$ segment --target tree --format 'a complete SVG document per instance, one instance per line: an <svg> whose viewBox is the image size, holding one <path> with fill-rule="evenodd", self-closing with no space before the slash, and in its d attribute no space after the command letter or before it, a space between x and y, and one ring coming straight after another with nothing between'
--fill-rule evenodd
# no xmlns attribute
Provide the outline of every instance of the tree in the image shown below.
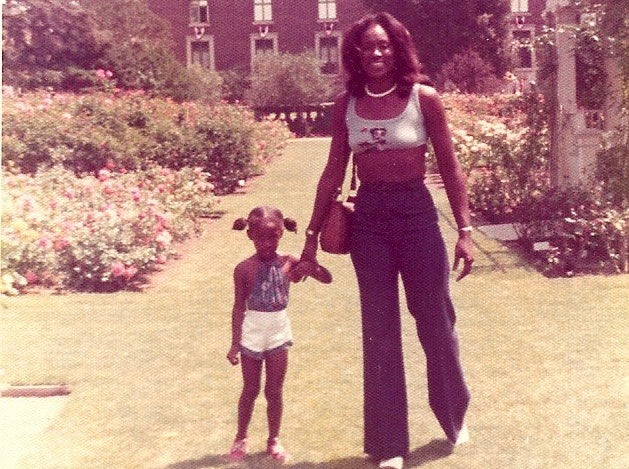
<svg viewBox="0 0 629 469"><path fill-rule="evenodd" d="M404 23L413 37L421 60L428 75L436 76L446 62L456 54L469 50L476 51L482 59L490 64L497 76L502 76L507 69L508 55L505 47L507 34L506 16L510 12L507 0L459 0L455 2L448 0L362 0L366 6L377 11L387 11Z"/></svg>
<svg viewBox="0 0 629 469"><path fill-rule="evenodd" d="M492 66L480 57L479 53L473 50L466 50L456 55L442 67L441 75L445 82L452 82L458 90L464 93L475 93L494 92L498 86L497 81Z"/></svg>
<svg viewBox="0 0 629 469"><path fill-rule="evenodd" d="M298 106L308 104L319 103L328 99L331 91L330 84L320 71L320 63L312 52L306 52L299 54L283 54L275 55L267 54L254 60L252 71L251 87L245 94L246 100L254 107L285 106Z"/></svg>
<svg viewBox="0 0 629 469"><path fill-rule="evenodd" d="M42 86L57 87L61 85L70 68L86 70L92 69L105 53L105 44L99 39L95 24L91 17L78 3L59 0L8 0L3 6L2 12L3 48L3 80L6 84L28 88Z"/></svg>
<svg viewBox="0 0 629 469"><path fill-rule="evenodd" d="M214 89L220 85L219 75L208 73L202 77L199 70L186 70L173 56L168 23L150 11L145 0L8 0L3 6L3 80L5 84L28 88L46 87L78 91L87 88L104 85L130 89L142 89L153 94L170 96L178 100L203 98L212 101L218 100Z"/></svg>
<svg viewBox="0 0 629 469"><path fill-rule="evenodd" d="M83 7L92 13L98 26L101 38L107 45L101 67L112 71L118 88L142 89L160 94L168 87L167 82L171 82L181 80L180 74L185 75L172 54L172 46L168 23L149 10L145 0L80 0Z"/></svg>

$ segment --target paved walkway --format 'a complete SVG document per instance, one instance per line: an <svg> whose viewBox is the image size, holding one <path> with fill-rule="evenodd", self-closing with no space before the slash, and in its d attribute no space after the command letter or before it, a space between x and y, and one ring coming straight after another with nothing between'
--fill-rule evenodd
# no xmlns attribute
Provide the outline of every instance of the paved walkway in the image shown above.
<svg viewBox="0 0 629 469"><path fill-rule="evenodd" d="M0 398L0 468L5 469L17 468L20 460L26 456L36 440L41 437L42 432L51 425L61 412L67 399L63 396L41 398L17 397Z"/></svg>

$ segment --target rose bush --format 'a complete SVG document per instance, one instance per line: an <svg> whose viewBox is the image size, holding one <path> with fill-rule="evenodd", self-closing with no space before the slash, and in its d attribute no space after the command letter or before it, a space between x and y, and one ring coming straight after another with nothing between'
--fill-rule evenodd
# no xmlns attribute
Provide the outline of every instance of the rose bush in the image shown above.
<svg viewBox="0 0 629 469"><path fill-rule="evenodd" d="M38 92L7 98L3 103L3 151L2 272L0 292L13 294L36 284L51 288L95 291L118 289L136 281L172 254L172 244L186 239L198 230L200 217L211 211L215 193L229 193L249 176L260 173L267 162L281 151L290 135L285 125L277 122L256 122L251 111L242 106L200 103L176 103L170 99L148 98L141 92L115 91L82 95Z"/></svg>
<svg viewBox="0 0 629 469"><path fill-rule="evenodd" d="M212 184L207 182L207 175L199 168L186 168L178 171L159 167L126 173L103 169L95 176L76 177L71 171L58 167L39 171L36 175L5 175L2 182L2 270L4 274L0 286L3 293L17 293L19 289L35 285L51 288L96 291L119 289L136 281L174 253L173 242L181 241L200 231L200 218L211 211L214 203Z"/></svg>
<svg viewBox="0 0 629 469"><path fill-rule="evenodd" d="M95 93L86 95L54 94L39 92L6 99L3 103L3 167L13 172L27 172L33 174L40 168L61 165L77 174L94 173L109 164L132 171L156 164L169 168L202 167L218 192L226 193L235 189L238 181L260 172L264 162L283 148L291 132L280 122L256 122L253 112L242 106L222 104L212 105L197 102L177 103L168 99L148 98L141 92L126 92L116 91L112 93Z"/></svg>
<svg viewBox="0 0 629 469"><path fill-rule="evenodd" d="M535 241L547 240L551 249L543 252L548 272L571 275L579 271L624 272L628 270L628 239L627 220L629 213L624 202L610 196L610 191L601 190L611 184L606 180L584 188L560 190L552 187L550 177L550 145L547 122L548 112L543 97L532 92L522 95L503 95L483 96L452 94L443 96L449 112L455 150L469 177L470 202L474 215L485 223L515 223L522 244L530 249Z"/></svg>

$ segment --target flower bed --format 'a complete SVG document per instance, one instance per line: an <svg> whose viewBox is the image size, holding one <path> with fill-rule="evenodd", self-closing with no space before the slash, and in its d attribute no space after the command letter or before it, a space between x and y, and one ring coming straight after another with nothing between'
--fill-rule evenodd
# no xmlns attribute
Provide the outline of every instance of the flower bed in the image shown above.
<svg viewBox="0 0 629 469"><path fill-rule="evenodd" d="M112 164L121 169L132 171L156 164L169 168L202 167L218 193L229 193L238 185L238 181L261 172L265 162L281 150L291 135L285 124L277 122L256 122L253 112L242 106L221 104L212 106L196 103L179 104L167 99L148 98L139 92L115 94L99 93L85 95L34 93L3 101L2 167L13 172L35 173L39 168L61 165L79 174L92 173Z"/></svg>
<svg viewBox="0 0 629 469"><path fill-rule="evenodd" d="M588 187L560 189L552 187L550 177L550 146L545 105L542 95L532 94L480 96L455 94L443 96L449 112L455 150L469 177L470 204L475 217L485 223L516 223L521 243L531 255L534 242L542 240L547 241L549 248L536 254L542 261L544 271L553 275L572 275L578 272L624 272L628 271L627 250L628 241L627 222L629 211L614 201L603 189L603 185L595 183Z"/></svg>
<svg viewBox="0 0 629 469"><path fill-rule="evenodd" d="M253 113L244 107L229 105L206 106L194 103L178 104L166 99L149 99L139 92L83 95L36 93L4 100L3 107L2 243L0 293L15 294L37 286L62 290L105 291L120 289L135 283L174 253L172 244L194 235L200 228L200 218L212 212L215 194L230 193L244 179L262 172L265 164L282 150L290 133L284 124L266 121L256 123Z"/></svg>
<svg viewBox="0 0 629 469"><path fill-rule="evenodd" d="M211 212L214 202L212 187L201 170L189 168L178 171L155 167L144 171L120 173L104 169L96 176L75 177L73 173L61 168L43 170L34 175L4 175L2 190L2 280L0 287L3 293L16 294L19 290L36 285L49 288L97 291L120 289L136 281L174 253L172 243L181 241L199 232L199 218Z"/></svg>

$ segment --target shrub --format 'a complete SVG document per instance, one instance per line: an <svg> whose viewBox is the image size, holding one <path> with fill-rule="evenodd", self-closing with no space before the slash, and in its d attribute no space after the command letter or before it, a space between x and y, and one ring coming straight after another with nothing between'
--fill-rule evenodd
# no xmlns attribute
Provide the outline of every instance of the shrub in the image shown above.
<svg viewBox="0 0 629 469"><path fill-rule="evenodd" d="M251 81L251 87L245 94L245 101L255 108L262 107L282 106L297 107L301 105L316 104L327 101L330 96L331 88L329 81L321 72L319 61L313 53L309 52L299 54L259 55L254 60Z"/></svg>
<svg viewBox="0 0 629 469"><path fill-rule="evenodd" d="M621 122L620 127L606 134L601 149L597 155L596 177L602 183L606 196L610 198L617 204L625 207L629 206L629 112L625 108L621 117Z"/></svg>
<svg viewBox="0 0 629 469"><path fill-rule="evenodd" d="M130 171L145 168L155 164L175 169L200 166L206 171L219 192L229 192L243 179L260 172L262 163L272 156L272 152L279 151L290 134L282 123L256 123L252 112L241 106L189 102L180 104L167 99L155 98L149 99L141 92L94 93L89 95L51 94L41 93L27 94L22 98L5 100L3 111L4 126L3 139L3 166L8 169L33 174L40 168L61 165L79 175L95 172L109 164Z"/></svg>
<svg viewBox="0 0 629 469"><path fill-rule="evenodd" d="M549 273L559 275L572 275L578 271L627 272L628 239L627 226L629 210L620 208L604 197L600 187L591 188L573 187L571 188L548 188L543 192L538 192L528 199L523 199L517 208L516 217L520 222L516 225L520 241L530 248L533 242L547 240L550 248L541 252L546 262L545 270Z"/></svg>
<svg viewBox="0 0 629 469"><path fill-rule="evenodd" d="M171 243L181 241L200 231L200 217L207 215L213 208L212 185L207 183L206 175L199 169L188 168L178 171L155 167L136 173L122 173L103 169L95 176L76 177L72 172L59 168L43 170L34 175L7 175L3 178L2 247L2 270L6 277L3 281L5 292L16 293L16 287L39 285L52 288L97 291L118 289L130 285L174 253Z"/></svg>
<svg viewBox="0 0 629 469"><path fill-rule="evenodd" d="M470 202L474 212L493 222L513 221L515 208L531 194L542 191L550 185L548 167L550 144L546 127L546 116L545 103L540 95L531 93L521 96L505 96L480 97L469 95L450 95L445 98L446 105L450 108L453 140L457 155L470 176Z"/></svg>
<svg viewBox="0 0 629 469"><path fill-rule="evenodd" d="M513 222L521 242L529 251L536 241L548 241L550 249L542 254L547 272L557 275L571 275L578 271L627 272L628 242L627 219L629 212L622 191L626 189L625 158L617 158L624 148L622 136L619 132L599 163L599 173L605 175L602 184L595 184L593 188L574 188L560 189L551 187L549 171L549 140L547 128L547 105L540 95L530 93L517 97L480 97L468 95L448 95L443 98L450 111L453 139L458 156L469 175L469 192L472 211L486 222Z"/></svg>
<svg viewBox="0 0 629 469"><path fill-rule="evenodd" d="M248 70L241 68L234 68L219 72L222 79L222 96L227 102L236 103L244 101L246 92L251 86L251 82Z"/></svg>
<svg viewBox="0 0 629 469"><path fill-rule="evenodd" d="M489 93L494 92L500 88L500 81L495 75L492 65L483 59L478 52L469 49L461 53L455 54L450 61L445 64L442 68L440 81L444 83L451 82L460 92L467 93Z"/></svg>

